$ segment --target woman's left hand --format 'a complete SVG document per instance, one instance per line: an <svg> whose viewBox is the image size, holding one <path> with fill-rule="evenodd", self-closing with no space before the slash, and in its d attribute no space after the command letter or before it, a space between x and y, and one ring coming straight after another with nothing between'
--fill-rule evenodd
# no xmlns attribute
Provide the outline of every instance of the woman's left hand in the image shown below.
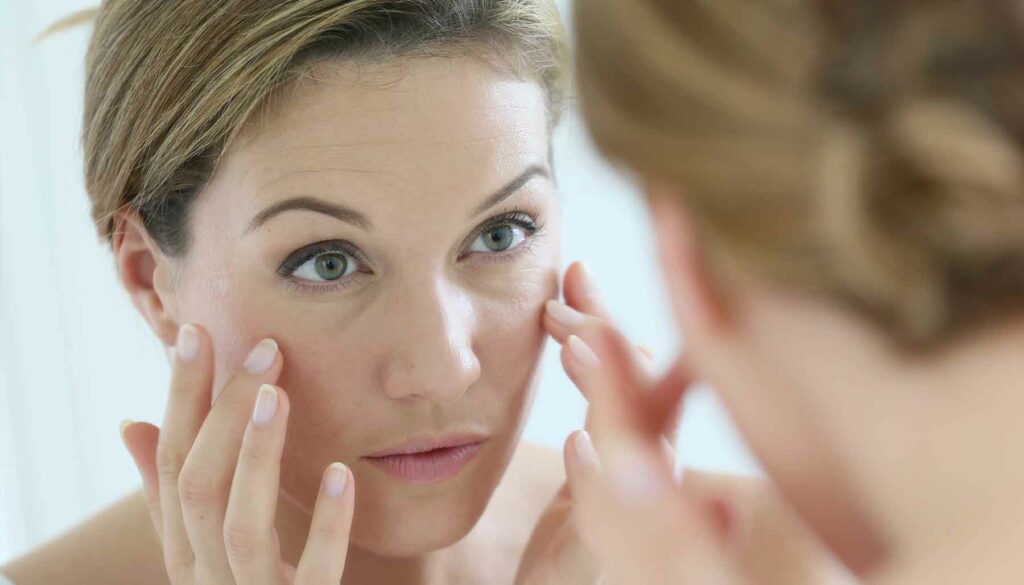
<svg viewBox="0 0 1024 585"><path fill-rule="evenodd" d="M683 483L676 476L673 444L685 391L694 382L687 361L680 358L665 375L655 375L650 352L633 344L612 325L595 287L579 263L568 268L564 286L565 304L550 300L544 319L546 329L562 346L562 366L589 403L585 429L569 436L564 449L567 482L542 516L522 557L516 585L590 585L603 584L686 585L701 583L720 585L820 584L847 585L854 582L809 531L769 483L755 478L687 470Z"/></svg>
<svg viewBox="0 0 1024 585"><path fill-rule="evenodd" d="M592 431L592 417L588 412L585 430L571 434L563 447L567 481L548 507L535 528L521 561L515 583L519 585L594 585L602 582L603 572L601 565L580 536L575 524L573 508L574 502L573 487L583 470L597 461L588 431ZM566 270L563 289L566 302L548 301L543 323L551 336L562 345L561 360L564 370L584 396L588 395L586 370L595 367L597 359L588 342L602 335L614 335L625 342L625 338L614 328L593 282L582 263L575 263ZM634 376L653 382L653 364L648 350L629 344L629 363ZM663 412L665 429L673 428L677 413L670 408ZM663 454L668 460L672 457L668 441L663 439Z"/></svg>
<svg viewBox="0 0 1024 585"><path fill-rule="evenodd" d="M664 458L663 435L674 422L667 414L675 412L692 381L687 360L680 357L666 375L655 381L636 372L633 346L613 332L601 331L590 342L599 359L596 366L580 372L578 384L587 389L589 403L588 424L594 429L595 463L579 468L570 478L573 488L573 511L582 541L602 560L609 582L620 584L669 585L707 584L712 585L848 585L857 582L815 536L769 482L755 478L687 470L680 481L672 461Z"/></svg>

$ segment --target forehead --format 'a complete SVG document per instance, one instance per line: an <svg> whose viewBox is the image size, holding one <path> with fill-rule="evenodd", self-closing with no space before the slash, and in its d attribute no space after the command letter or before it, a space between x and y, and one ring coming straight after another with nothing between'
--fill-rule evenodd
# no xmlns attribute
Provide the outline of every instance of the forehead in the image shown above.
<svg viewBox="0 0 1024 585"><path fill-rule="evenodd" d="M418 199L449 200L463 198L475 202L532 164L546 163L548 144L546 103L540 85L503 74L482 63L468 58L406 59L380 66L341 62L323 66L275 103L268 116L227 156L222 169L235 194L246 198L235 205L254 209L287 195L310 194L327 197L337 194L368 209L404 198L380 197L382 192L400 195L414 191Z"/></svg>

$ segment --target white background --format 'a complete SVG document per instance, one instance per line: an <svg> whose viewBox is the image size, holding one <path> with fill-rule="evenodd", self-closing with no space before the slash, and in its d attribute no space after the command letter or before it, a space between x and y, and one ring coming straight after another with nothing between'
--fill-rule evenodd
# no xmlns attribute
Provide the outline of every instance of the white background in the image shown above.
<svg viewBox="0 0 1024 585"><path fill-rule="evenodd" d="M83 184L79 136L84 55L90 27L82 27L33 45L30 40L53 20L94 3L80 0L0 0L0 564L52 537L139 486L138 476L118 436L118 425L124 417L158 423L162 418L168 369L160 346L117 285L108 247L98 242L91 224ZM654 347L663 365L679 347L657 272L646 213L634 190L595 155L578 118L571 114L557 134L556 157L564 215L564 259L587 259L617 319L630 337ZM707 390L700 390L690 400L680 439L680 459L687 465L755 473L756 468ZM527 439L559 449L565 436L583 423L584 403L561 370L553 342L544 357L541 389L525 433Z"/></svg>

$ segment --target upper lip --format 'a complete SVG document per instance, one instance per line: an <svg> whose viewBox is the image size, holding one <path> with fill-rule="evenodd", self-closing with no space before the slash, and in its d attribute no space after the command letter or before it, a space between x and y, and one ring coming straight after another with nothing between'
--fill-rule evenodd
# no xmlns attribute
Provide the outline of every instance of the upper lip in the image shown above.
<svg viewBox="0 0 1024 585"><path fill-rule="evenodd" d="M475 433L455 433L437 436L425 436L411 439L395 446L364 456L368 458L377 458L390 456L419 454L439 449L457 447L481 442L487 439L486 435Z"/></svg>

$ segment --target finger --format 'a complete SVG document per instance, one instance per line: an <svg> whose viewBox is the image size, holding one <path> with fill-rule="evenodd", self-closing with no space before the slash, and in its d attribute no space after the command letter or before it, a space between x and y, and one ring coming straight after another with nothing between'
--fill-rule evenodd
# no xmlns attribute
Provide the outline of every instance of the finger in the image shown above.
<svg viewBox="0 0 1024 585"><path fill-rule="evenodd" d="M602 573L599 561L581 540L577 529L573 522L571 484L581 471L581 467L588 467L593 463L585 449L588 442L585 432L579 431L570 435L565 444L564 452L567 483L559 492L534 530L534 537L525 551L516 582L568 585L593 585L600 582Z"/></svg>
<svg viewBox="0 0 1024 585"><path fill-rule="evenodd" d="M606 410L628 408L638 412L642 409L634 402L643 401L653 380L648 371L641 366L636 355L608 355L608 363L583 339L574 335L569 337L561 352L561 361L566 372L588 400L589 404L585 429L601 436L609 426L608 421L601 422L598 406L593 391L610 383L614 385L614 390L605 390L608 396L604 397L604 402L612 401L612 405L601 407ZM605 328L603 332L596 332L591 338L599 338L605 333L611 336L621 336L618 332L610 328ZM619 410L615 411L617 417L636 418L632 412ZM614 376L614 381L609 380L609 376Z"/></svg>
<svg viewBox="0 0 1024 585"><path fill-rule="evenodd" d="M354 505L355 486L354 479L349 469L339 462L329 465L322 480L320 492L315 506L308 539L296 571L295 585L337 585L341 580L346 562Z"/></svg>
<svg viewBox="0 0 1024 585"><path fill-rule="evenodd" d="M593 340L592 350L598 357L598 367L580 370L581 383L587 386L591 396L591 406L594 411L595 427L604 433L628 430L638 433L650 442L658 442L664 434L671 434L678 420L685 391L692 383L692 373L686 360L677 360L666 374L656 381L648 381L636 362L634 348L619 334L613 330L602 330Z"/></svg>
<svg viewBox="0 0 1024 585"><path fill-rule="evenodd" d="M703 583L736 583L739 573L732 559L722 551L716 533L707 516L693 500L673 483L669 468L659 461L658 453L637 436L621 437L610 446L599 473L583 474L578 482L575 512L584 539L606 562L612 576L622 581L654 584Z"/></svg>
<svg viewBox="0 0 1024 585"><path fill-rule="evenodd" d="M206 402L209 412L197 434L181 472L178 487L184 523L195 557L197 574L212 582L230 582L232 575L224 538L226 512L245 431L253 411L257 393L262 385L276 382L283 364L283 359L274 340L264 339L255 345L244 362L242 370L235 374L224 386L212 407Z"/></svg>
<svg viewBox="0 0 1024 585"><path fill-rule="evenodd" d="M570 495L574 496L579 485L589 476L600 472L601 467L599 457L594 447L589 434L585 429L573 432L567 439L563 451L566 474L566 479Z"/></svg>
<svg viewBox="0 0 1024 585"><path fill-rule="evenodd" d="M277 585L280 577L278 573L280 554L274 536L274 525L280 480L280 462L286 434L289 405L285 391L265 383L259 390L242 442L230 491L223 528L223 537L228 560L236 581L250 585Z"/></svg>
<svg viewBox="0 0 1024 585"><path fill-rule="evenodd" d="M566 303L577 310L595 317L611 320L610 314L599 291L588 266L584 262L578 261L570 265L565 274L563 282L563 293Z"/></svg>
<svg viewBox="0 0 1024 585"><path fill-rule="evenodd" d="M156 463L159 479L159 490L165 564L172 582L191 578L195 559L184 523L178 486L181 470L190 452L195 438L209 409L212 378L212 349L207 335L198 325L186 324L179 329L172 365L172 376L167 406L156 450Z"/></svg>
<svg viewBox="0 0 1024 585"><path fill-rule="evenodd" d="M156 450L159 439L159 429L152 424L127 420L122 423L121 431L122 439L138 470L143 483L143 491L148 510L158 538L162 540L163 536L163 530L159 490L159 476L156 463Z"/></svg>
<svg viewBox="0 0 1024 585"><path fill-rule="evenodd" d="M670 445L674 445L683 409L683 402L686 394L693 385L695 380L692 368L688 360L681 355L663 376L654 384L652 389L647 393L644 408L644 417L652 432L656 431L666 437Z"/></svg>
<svg viewBox="0 0 1024 585"><path fill-rule="evenodd" d="M577 365L586 365L588 351L576 352L573 347L565 348L571 336L579 337L589 349L593 340L603 334L614 335L622 339L624 343L629 344L628 340L608 321L584 315L565 305L552 300L547 303L543 322L550 335L563 346L563 350L569 349L575 357L583 360L583 364L577 364L572 361L563 361L563 366L567 374L584 396L587 397L587 388L582 379L577 375L578 371ZM656 377L653 361L638 348L630 344L629 355L629 363L637 378L645 385L652 384Z"/></svg>

